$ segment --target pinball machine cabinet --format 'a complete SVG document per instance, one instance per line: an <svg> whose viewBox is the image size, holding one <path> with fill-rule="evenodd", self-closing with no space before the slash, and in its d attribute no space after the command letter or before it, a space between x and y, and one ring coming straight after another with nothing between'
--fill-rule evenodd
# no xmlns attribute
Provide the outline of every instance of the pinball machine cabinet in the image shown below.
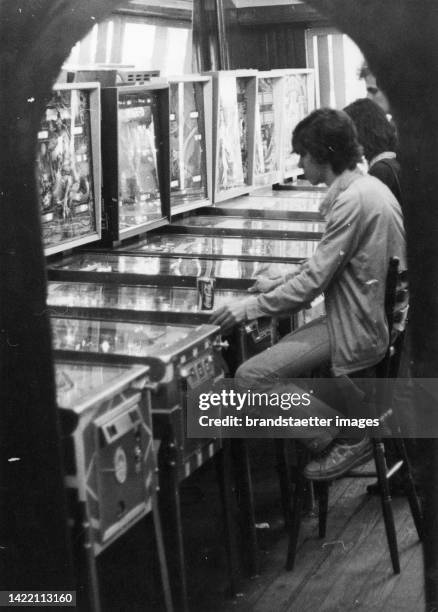
<svg viewBox="0 0 438 612"><path fill-rule="evenodd" d="M65 480L73 541L75 545L76 573L80 599L86 597L92 610L100 610L99 584L96 563L97 556L149 512L153 510L157 545L162 548L160 524L156 516L156 465L153 444L149 392L146 387L149 380L148 367L137 365L110 364L55 357L57 401L60 410L63 438ZM162 573L168 571L161 566Z"/></svg>
<svg viewBox="0 0 438 612"><path fill-rule="evenodd" d="M209 325L196 326L153 323L145 316L134 321L118 320L108 316L109 309L97 312L94 318L85 309L73 311L82 315L78 317L67 308L59 316L51 315L53 347L58 354L73 359L79 355L95 361L104 360L110 363L142 364L149 369L150 386L152 390L151 401L154 438L176 445L178 467L181 478L185 477L186 464L192 461L191 455L202 453L202 449L210 444L210 440L190 440L185 435L187 414L186 397L187 390L198 389L209 391L214 384L223 377L222 362L216 347L220 348L220 338L217 327Z"/></svg>

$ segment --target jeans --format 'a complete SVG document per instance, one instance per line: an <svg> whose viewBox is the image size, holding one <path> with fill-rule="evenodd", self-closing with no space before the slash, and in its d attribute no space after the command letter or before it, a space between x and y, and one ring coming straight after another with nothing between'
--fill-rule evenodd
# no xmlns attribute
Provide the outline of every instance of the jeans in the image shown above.
<svg viewBox="0 0 438 612"><path fill-rule="evenodd" d="M284 337L275 345L247 360L239 367L235 375L236 386L243 391L250 390L254 392L299 393L308 389L309 385L304 381L288 380L302 377L310 377L313 371L322 367L326 373L330 366L330 345L325 315L310 322ZM291 410L291 416L298 418L305 418L311 416L323 418L334 418L342 413L333 409L327 402L333 403L336 399L330 398L326 390L314 388L318 385L311 384L314 391L312 401L309 407L297 406ZM333 426L328 428L324 427L301 428L301 434L309 438L306 445L313 450L318 450L337 435L338 429Z"/></svg>

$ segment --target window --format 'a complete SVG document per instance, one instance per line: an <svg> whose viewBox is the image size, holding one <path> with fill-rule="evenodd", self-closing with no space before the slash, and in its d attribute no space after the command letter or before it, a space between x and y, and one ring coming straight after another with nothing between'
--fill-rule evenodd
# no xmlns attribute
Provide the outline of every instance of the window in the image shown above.
<svg viewBox="0 0 438 612"><path fill-rule="evenodd" d="M360 80L358 75L364 59L362 53L354 42L346 35L332 28L307 29L306 39L307 65L315 69L316 101L318 106L328 106L336 108L341 108L358 98L367 96L364 82Z"/></svg>
<svg viewBox="0 0 438 612"><path fill-rule="evenodd" d="M149 69L160 70L162 75L176 75L191 71L191 30L187 21L187 26L175 27L172 21L156 20L150 21L142 17L130 17L114 15L110 19L95 25L86 37L75 45L66 63L66 67L73 69L79 65L83 66L113 64L138 67Z"/></svg>

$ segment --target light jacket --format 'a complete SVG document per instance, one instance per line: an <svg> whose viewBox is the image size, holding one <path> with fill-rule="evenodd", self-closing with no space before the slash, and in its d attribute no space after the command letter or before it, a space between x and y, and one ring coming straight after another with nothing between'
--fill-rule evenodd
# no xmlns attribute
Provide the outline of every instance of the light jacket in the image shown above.
<svg viewBox="0 0 438 612"><path fill-rule="evenodd" d="M405 238L401 208L391 192L380 180L356 170L344 172L335 179L320 207L326 219L326 230L314 254L302 267L299 273L268 293L252 297L246 301L246 317L250 320L263 315L299 310L324 291L333 370L334 375L344 375L376 364L383 358L389 341L389 337L384 308L386 276L390 258L396 255L400 260L400 269L406 269Z"/></svg>

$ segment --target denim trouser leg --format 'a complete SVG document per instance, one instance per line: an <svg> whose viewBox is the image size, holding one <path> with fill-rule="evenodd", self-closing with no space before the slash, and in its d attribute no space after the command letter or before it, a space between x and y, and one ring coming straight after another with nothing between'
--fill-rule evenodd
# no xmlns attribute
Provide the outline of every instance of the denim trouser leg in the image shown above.
<svg viewBox="0 0 438 612"><path fill-rule="evenodd" d="M235 381L239 387L256 391L270 391L278 380L305 376L309 372L320 366L330 364L330 349L328 333L325 317L320 317L282 338L278 343L259 354L249 359L240 366L235 375Z"/></svg>
<svg viewBox="0 0 438 612"><path fill-rule="evenodd" d="M302 392L306 386L303 380L303 387L295 380L290 382L286 379L293 379L306 376L311 371L321 366L327 366L330 362L330 347L327 326L325 317L320 317L286 336L278 343L243 363L238 369L235 376L235 383L239 390L257 392L297 393ZM314 396L309 407L298 406L291 409L290 415L299 418L305 418L311 416L323 418L333 418L340 414L331 408L328 404ZM318 437L329 432L332 438L339 432L337 428L331 426L330 431L326 428L314 428L302 429L301 433L309 437ZM311 444L311 448L315 449L315 444Z"/></svg>

